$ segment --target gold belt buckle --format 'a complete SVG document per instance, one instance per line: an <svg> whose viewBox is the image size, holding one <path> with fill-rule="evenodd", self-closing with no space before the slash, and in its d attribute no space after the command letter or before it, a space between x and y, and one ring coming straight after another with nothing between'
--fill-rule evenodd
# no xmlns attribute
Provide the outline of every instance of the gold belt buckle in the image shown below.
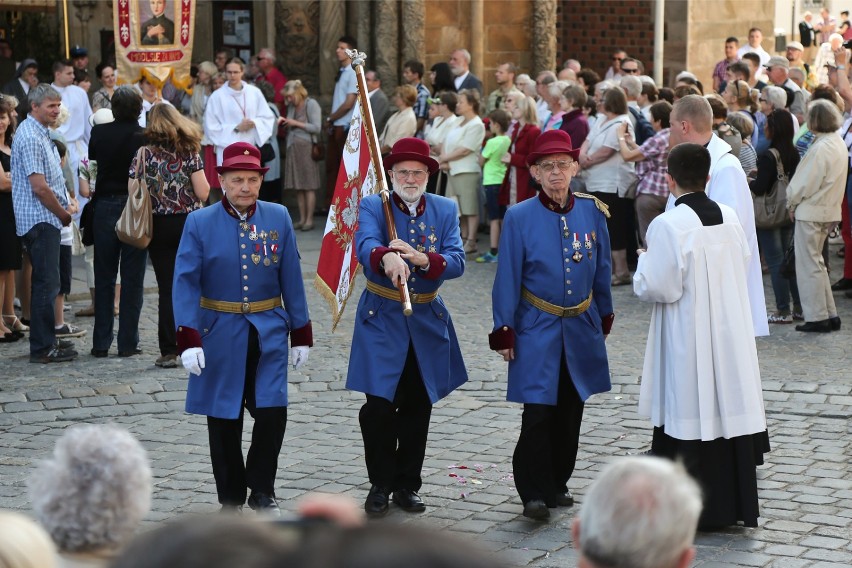
<svg viewBox="0 0 852 568"><path fill-rule="evenodd" d="M419 294L412 292L410 292L410 298L412 303L416 303L418 298Z"/></svg>
<svg viewBox="0 0 852 568"><path fill-rule="evenodd" d="M251 307L249 302L243 302L241 305L241 311L244 315L245 314L251 313Z"/></svg>

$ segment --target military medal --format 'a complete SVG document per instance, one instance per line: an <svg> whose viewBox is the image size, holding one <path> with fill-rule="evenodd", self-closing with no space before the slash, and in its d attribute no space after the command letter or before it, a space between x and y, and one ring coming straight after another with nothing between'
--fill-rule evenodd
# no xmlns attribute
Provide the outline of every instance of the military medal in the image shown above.
<svg viewBox="0 0 852 568"><path fill-rule="evenodd" d="M241 230L246 231L248 230L249 226L247 222L246 221L242 221L240 224L240 226Z"/></svg>
<svg viewBox="0 0 852 568"><path fill-rule="evenodd" d="M258 234L256 230L256 225L251 225L251 230L249 234L249 239L253 241L259 240L258 239Z"/></svg>
<svg viewBox="0 0 852 568"><path fill-rule="evenodd" d="M279 237L279 234L277 230L271 230L269 234L269 238L274 241L277 241Z"/></svg>
<svg viewBox="0 0 852 568"><path fill-rule="evenodd" d="M425 223L421 221L419 225L420 230L424 232L425 232L426 228L426 227Z"/></svg>
<svg viewBox="0 0 852 568"><path fill-rule="evenodd" d="M582 259L583 257L582 253L578 250L576 250L573 255L572 258L573 259L575 263L579 263Z"/></svg>
<svg viewBox="0 0 852 568"><path fill-rule="evenodd" d="M596 241L596 233L597 232L593 231L591 233L592 240L595 241Z"/></svg>
<svg viewBox="0 0 852 568"><path fill-rule="evenodd" d="M566 220L564 216L560 218L563 224L563 237L567 239L568 237L569 239L569 232Z"/></svg>
<svg viewBox="0 0 852 568"><path fill-rule="evenodd" d="M426 249L425 246L421 245L417 245L416 250L419 252L425 252Z"/></svg>
<svg viewBox="0 0 852 568"><path fill-rule="evenodd" d="M575 251L579 251L581 247L581 244L579 240L578 235L577 233L573 233L574 239L572 243L572 246Z"/></svg>
<svg viewBox="0 0 852 568"><path fill-rule="evenodd" d="M258 265L260 262L260 254L259 256L260 245L255 245L255 251L251 256L251 258L255 265Z"/></svg>
<svg viewBox="0 0 852 568"><path fill-rule="evenodd" d="M428 249L429 252L432 253L437 253L435 245L430 245Z"/></svg>
<svg viewBox="0 0 852 568"><path fill-rule="evenodd" d="M261 239L265 244L268 234L265 230L264 230L259 233L260 240Z"/></svg>
<svg viewBox="0 0 852 568"><path fill-rule="evenodd" d="M271 257L273 263L278 263L279 259L277 252L279 248L279 244L271 244L270 246L272 253L273 253Z"/></svg>
<svg viewBox="0 0 852 568"><path fill-rule="evenodd" d="M431 244L432 242L433 246L434 244L437 240L437 238L433 231L433 233L431 234L427 237ZM434 232L434 227L433 230Z"/></svg>
<svg viewBox="0 0 852 568"><path fill-rule="evenodd" d="M264 266L270 266L271 262L270 258L268 256L268 252L266 244L264 242L263 246L264 256L263 262Z"/></svg>
<svg viewBox="0 0 852 568"><path fill-rule="evenodd" d="M591 250L592 248L592 243L590 239L589 234L584 234L584 245L587 250Z"/></svg>

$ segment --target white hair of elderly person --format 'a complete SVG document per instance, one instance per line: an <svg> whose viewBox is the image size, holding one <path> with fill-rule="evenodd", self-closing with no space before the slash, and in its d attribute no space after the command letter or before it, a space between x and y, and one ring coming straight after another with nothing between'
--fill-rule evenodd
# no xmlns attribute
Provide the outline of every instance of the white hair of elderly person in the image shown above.
<svg viewBox="0 0 852 568"><path fill-rule="evenodd" d="M578 568L602 568L614 566L637 568L688 568L695 555L693 543L702 506L700 487L688 474L682 465L666 459L644 456L620 458L606 467L592 485L572 526L573 545L580 553Z"/></svg>
<svg viewBox="0 0 852 568"><path fill-rule="evenodd" d="M131 537L142 519L150 510L152 487L152 476L147 454L141 445L129 432L115 425L80 425L68 428L56 444L52 456L40 463L30 477L29 488L35 516L51 537L59 550L59 568L101 567L107 564Z"/></svg>
<svg viewBox="0 0 852 568"><path fill-rule="evenodd" d="M0 511L0 568L53 568L57 566L56 549L48 534L34 521L19 513L8 511Z"/></svg>

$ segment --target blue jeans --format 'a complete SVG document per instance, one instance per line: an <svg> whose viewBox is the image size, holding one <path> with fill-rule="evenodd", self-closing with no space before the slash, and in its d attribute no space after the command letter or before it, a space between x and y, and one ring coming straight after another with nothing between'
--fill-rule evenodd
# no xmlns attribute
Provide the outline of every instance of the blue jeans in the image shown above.
<svg viewBox="0 0 852 568"><path fill-rule="evenodd" d="M35 225L21 238L30 258L32 265L32 273L30 323L30 356L39 356L47 354L56 344L54 306L60 287L59 257L60 249L60 229L43 222Z"/></svg>
<svg viewBox="0 0 852 568"><path fill-rule="evenodd" d="M131 352L139 345L139 321L143 300L143 288L147 257L147 251L125 244L118 240L115 230L115 226L126 204L127 196L114 196L106 195L96 197L94 207L94 237L95 253L94 262L95 284L95 323L93 333L93 349L98 350L108 350L112 344L114 319L113 311L116 278L120 263L122 289L119 309L118 352Z"/></svg>
<svg viewBox="0 0 852 568"><path fill-rule="evenodd" d="M801 304L796 280L784 278L780 273L780 267L783 261L785 251L790 245L793 233L793 225L772 229L757 229L756 232L759 245L769 269L772 286L775 297L776 309L780 312L790 312L790 298L792 294L793 305L800 308Z"/></svg>

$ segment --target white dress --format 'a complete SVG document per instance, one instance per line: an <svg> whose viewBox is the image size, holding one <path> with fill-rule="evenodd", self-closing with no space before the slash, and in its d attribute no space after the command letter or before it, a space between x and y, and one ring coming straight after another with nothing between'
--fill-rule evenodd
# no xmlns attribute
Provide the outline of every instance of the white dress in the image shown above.
<svg viewBox="0 0 852 568"><path fill-rule="evenodd" d="M749 245L751 256L747 274L749 307L755 336L768 336L769 332L762 275L755 226L753 203L747 179L738 159L730 153L731 147L713 133L707 148L711 156L710 178L705 190L708 197L712 200L735 210ZM673 208L675 199L670 195L666 206L667 211Z"/></svg>
<svg viewBox="0 0 852 568"><path fill-rule="evenodd" d="M633 280L634 291L641 301L654 302L646 349L639 401L639 414L650 418L655 427L665 427L666 434L676 439L710 441L719 438L732 438L766 431L766 426L757 354L748 301L746 272L751 258L748 242L733 209L720 204L724 223L705 227L696 213L687 204L682 204L652 220L647 233L648 250L640 256Z"/></svg>
<svg viewBox="0 0 852 568"><path fill-rule="evenodd" d="M224 148L235 142L246 142L259 147L269 141L273 133L275 118L260 90L242 81L242 88L238 91L225 84L210 95L204 115L204 132L215 148L217 156L217 164L221 164ZM238 132L234 129L245 117L255 122L255 128L244 132Z"/></svg>

